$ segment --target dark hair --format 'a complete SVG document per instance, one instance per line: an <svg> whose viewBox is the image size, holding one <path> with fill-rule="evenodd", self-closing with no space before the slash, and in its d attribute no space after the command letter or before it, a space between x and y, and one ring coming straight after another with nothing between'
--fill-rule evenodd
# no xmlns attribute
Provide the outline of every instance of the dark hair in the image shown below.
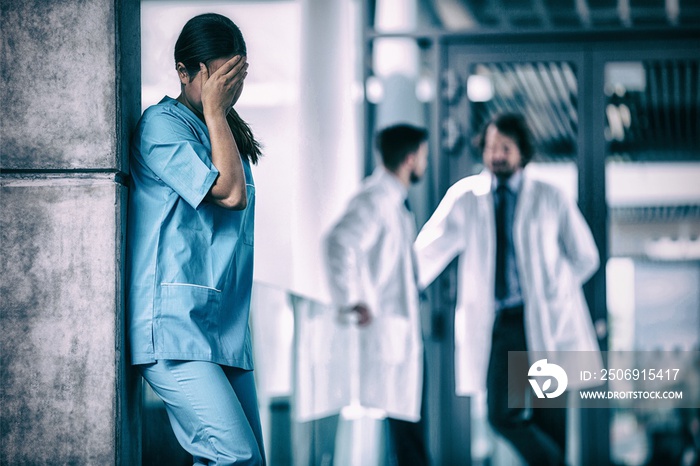
<svg viewBox="0 0 700 466"><path fill-rule="evenodd" d="M246 45L240 29L228 18L219 14L207 13L192 18L184 26L176 42L174 53L175 63L183 63L189 75L192 80L200 70L200 63L204 63L206 67L214 60L235 55L247 55ZM232 107L228 112L227 120L242 156L255 164L261 155L261 148L248 125Z"/></svg>
<svg viewBox="0 0 700 466"><path fill-rule="evenodd" d="M501 133L514 140L519 149L521 157L521 166L523 167L529 163L534 155L535 149L531 133L523 115L518 113L501 113L494 116L484 124L479 135L475 139L475 144L482 155L485 147L487 130L492 124Z"/></svg>
<svg viewBox="0 0 700 466"><path fill-rule="evenodd" d="M409 154L416 152L421 144L428 139L428 133L426 129L408 124L396 124L383 129L376 135L376 147L380 154L384 165L389 171L394 171L405 161Z"/></svg>

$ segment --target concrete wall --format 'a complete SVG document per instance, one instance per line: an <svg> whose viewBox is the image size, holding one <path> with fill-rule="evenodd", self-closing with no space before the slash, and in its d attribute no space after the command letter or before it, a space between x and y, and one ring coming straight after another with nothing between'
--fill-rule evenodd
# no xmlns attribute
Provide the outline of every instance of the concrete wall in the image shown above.
<svg viewBox="0 0 700 466"><path fill-rule="evenodd" d="M123 321L123 241L128 137L140 111L139 1L130 0L101 0L23 1L1 0L0 99L3 108L0 123L0 357L0 464L140 464L140 444L138 426L138 378L125 363Z"/></svg>

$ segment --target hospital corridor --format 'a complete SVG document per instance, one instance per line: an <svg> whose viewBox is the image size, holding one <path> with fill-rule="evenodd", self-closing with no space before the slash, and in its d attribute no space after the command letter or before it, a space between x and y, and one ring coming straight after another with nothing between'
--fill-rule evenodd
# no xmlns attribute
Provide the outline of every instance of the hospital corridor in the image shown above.
<svg viewBox="0 0 700 466"><path fill-rule="evenodd" d="M174 296L195 336L178 329L171 344L184 349L170 360L221 361L193 344L234 352L224 334L225 318L197 315L227 298L212 269L236 283L236 305L250 301L248 327L237 321L237 342L248 359L228 365L254 375L262 440L259 451L268 466L608 466L700 466L700 0L84 0L8 2L1 4L1 101L7 102L0 127L0 329L0 464L182 466L219 463L187 450L207 428L190 435L136 366L159 361L160 328L177 320L159 307ZM241 153L243 205L223 208L213 193L225 180L210 104L217 79L236 82L222 117L238 154L242 134L260 147L260 160ZM208 12L231 19L246 39L242 47L187 66L172 57L188 20ZM185 111L184 123L172 118L164 128L180 124L202 140L172 143L148 133L143 112L166 105ZM142 254L170 254L183 273L160 279L167 262L153 259L145 276L136 276L137 240ZM148 183L209 183L204 190L135 191ZM158 217L169 229L134 232L128 222ZM172 155L159 172L151 154L142 148L148 143ZM151 353L134 362L136 328ZM186 250L185 242L211 240L211 250ZM200 267L206 284L179 279ZM160 192L166 192L173 211L158 210ZM130 316L137 295L149 313ZM138 282L164 294L128 291ZM178 160L179 151L189 154L195 168Z"/></svg>

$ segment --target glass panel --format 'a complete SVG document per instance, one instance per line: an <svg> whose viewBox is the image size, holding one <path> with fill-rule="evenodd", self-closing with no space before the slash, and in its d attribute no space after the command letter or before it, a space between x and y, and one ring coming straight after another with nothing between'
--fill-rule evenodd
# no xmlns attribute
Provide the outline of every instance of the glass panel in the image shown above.
<svg viewBox="0 0 700 466"><path fill-rule="evenodd" d="M536 148L536 155L526 169L534 176L556 186L573 199L578 196L578 170L576 162L578 155L577 135L578 127L577 101L578 97L578 83L574 66L569 62L549 61L545 62L493 63L475 63L470 66L466 84L466 96L469 103L466 135L478 135L483 125L495 114L503 112L515 112L524 115L532 133ZM502 438L494 434L487 421L485 399L473 398L472 402L472 439L471 450L473 464L521 464L519 459ZM577 425L572 425L568 442L570 453L576 450ZM472 173L483 170L480 154L472 148L473 160Z"/></svg>
<svg viewBox="0 0 700 466"><path fill-rule="evenodd" d="M610 62L605 67L606 119L606 188L609 217L609 259L607 265L607 298L609 333L609 350L614 351L687 351L700 349L700 182L700 108L698 104L700 79L697 61L665 60L648 61ZM664 409L641 411L620 403L611 416L611 454L613 463L628 465L655 464L680 464L693 458L692 431L700 421L696 411ZM680 379L677 386L663 387L669 390L682 388Z"/></svg>
<svg viewBox="0 0 700 466"><path fill-rule="evenodd" d="M576 75L573 65L565 62L533 62L531 63L495 63L474 65L467 81L467 95L472 103L472 114L471 129L473 133L477 132L485 120L494 113L507 111L522 113L529 123L538 149L539 160L547 160L576 159L576 134L578 123L578 117L576 113L577 86Z"/></svg>
<svg viewBox="0 0 700 466"><path fill-rule="evenodd" d="M384 452L383 412L360 407L357 398L359 365L354 355L358 354L359 334L357 329L340 321L333 306L266 284L255 282L253 288L251 307L251 325L259 405L269 464L382 464Z"/></svg>
<svg viewBox="0 0 700 466"><path fill-rule="evenodd" d="M566 62L533 62L529 63L504 63L476 64L472 66L467 81L467 97L470 102L470 117L468 134L478 134L485 122L498 112L515 112L523 114L527 120L536 146L536 154L528 168L534 175L556 185L575 200L578 194L577 141L578 118L577 113L577 81L574 66ZM474 173L481 170L480 156L475 155Z"/></svg>
<svg viewBox="0 0 700 466"><path fill-rule="evenodd" d="M472 134L478 132L484 122L493 114L499 112L519 112L525 116L533 134L538 151L538 161L576 160L577 114L577 81L573 65L566 62L533 62L531 63L498 63L473 65L467 81L467 95L471 103L471 114L470 129Z"/></svg>

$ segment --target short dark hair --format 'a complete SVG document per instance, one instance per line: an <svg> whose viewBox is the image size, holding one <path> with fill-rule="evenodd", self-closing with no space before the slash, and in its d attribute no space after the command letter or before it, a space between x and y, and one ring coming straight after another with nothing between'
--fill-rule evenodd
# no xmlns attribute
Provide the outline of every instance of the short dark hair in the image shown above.
<svg viewBox="0 0 700 466"><path fill-rule="evenodd" d="M480 133L475 140L475 144L482 155L485 147L487 130L492 124L501 133L514 140L518 147L521 155L521 164L523 168L533 157L535 152L535 148L530 130L523 115L519 113L499 113L494 116L483 125Z"/></svg>
<svg viewBox="0 0 700 466"><path fill-rule="evenodd" d="M383 164L389 171L395 171L405 161L409 154L416 152L422 143L428 140L428 133L427 129L409 124L403 123L386 127L377 133L376 140L376 147L381 156Z"/></svg>

